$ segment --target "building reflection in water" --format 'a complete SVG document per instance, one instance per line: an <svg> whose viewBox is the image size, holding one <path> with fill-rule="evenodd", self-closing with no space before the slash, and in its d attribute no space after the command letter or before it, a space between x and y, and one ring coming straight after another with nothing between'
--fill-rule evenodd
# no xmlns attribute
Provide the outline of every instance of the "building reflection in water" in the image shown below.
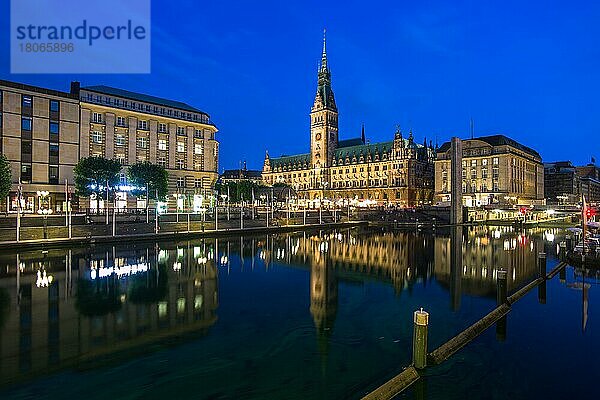
<svg viewBox="0 0 600 400"><path fill-rule="evenodd" d="M449 291L450 309L459 310L462 295L496 298L496 271L501 268L508 270L508 293L530 281L537 274L536 255L542 248L541 237L520 235L509 228L459 228L445 233L397 232L361 230L253 236L231 239L210 239L147 247L139 246L29 252L18 255L0 255L0 383L13 381L64 366L93 360L98 357L124 351L135 351L149 343L190 333L203 335L216 322L218 303L218 273L229 274L233 268L270 269L282 264L306 269L310 274L310 291L309 312L313 319L317 340L317 351L326 359L338 309L338 285L345 281L357 282L374 279L392 285L397 296L411 292L417 285L426 286L434 279ZM505 326L497 326L499 337L505 336Z"/></svg>
<svg viewBox="0 0 600 400"><path fill-rule="evenodd" d="M203 243L193 246L188 243L178 247L127 249L118 247L100 251L90 250L34 252L19 254L15 269L15 256L10 260L4 255L0 260L3 270L0 276L0 383L13 382L70 365L78 365L117 352L142 350L144 345L186 333L203 334L215 323L218 304L217 268L209 256L212 250Z"/></svg>

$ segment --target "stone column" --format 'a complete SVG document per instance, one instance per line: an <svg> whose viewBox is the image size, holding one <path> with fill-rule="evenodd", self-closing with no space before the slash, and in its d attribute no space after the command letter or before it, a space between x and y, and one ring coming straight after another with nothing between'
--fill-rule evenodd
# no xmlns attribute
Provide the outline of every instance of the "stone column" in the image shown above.
<svg viewBox="0 0 600 400"><path fill-rule="evenodd" d="M457 137L453 137L451 140L451 203L450 214L450 224L461 224L463 221L462 190L462 143L461 139Z"/></svg>

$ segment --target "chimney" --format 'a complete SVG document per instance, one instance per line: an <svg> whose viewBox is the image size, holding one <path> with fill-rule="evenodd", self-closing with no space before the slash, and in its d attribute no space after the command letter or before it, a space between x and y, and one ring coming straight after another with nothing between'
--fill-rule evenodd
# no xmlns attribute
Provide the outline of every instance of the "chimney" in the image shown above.
<svg viewBox="0 0 600 400"><path fill-rule="evenodd" d="M70 87L70 91L71 95L76 96L78 99L80 95L80 82L78 81L72 81Z"/></svg>

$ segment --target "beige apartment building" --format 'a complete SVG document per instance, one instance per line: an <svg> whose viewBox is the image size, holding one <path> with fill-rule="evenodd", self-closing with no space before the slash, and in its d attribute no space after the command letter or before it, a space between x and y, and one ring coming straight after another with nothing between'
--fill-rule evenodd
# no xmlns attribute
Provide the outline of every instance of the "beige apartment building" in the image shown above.
<svg viewBox="0 0 600 400"><path fill-rule="evenodd" d="M461 184L463 204L468 207L484 206L493 204L504 205L521 205L542 204L544 200L544 167L541 157L538 152L503 135L495 135L462 140L462 180ZM450 142L446 142L438 149L435 164L435 194L436 202L445 203L450 202L451 180Z"/></svg>
<svg viewBox="0 0 600 400"><path fill-rule="evenodd" d="M18 207L18 191L20 185L22 190L21 209L29 213L54 213L64 211L66 204L67 183L72 191L73 179L73 169L79 158L79 102L76 94L57 91L8 81L0 80L0 150L10 161L13 183L6 203L10 211L16 211Z"/></svg>
<svg viewBox="0 0 600 400"><path fill-rule="evenodd" d="M165 99L106 86L92 86L80 88L75 82L71 90L79 94L81 110L80 125L80 157L99 156L118 160L124 167L140 162L148 161L165 167L169 175L169 195L167 203L170 209L189 210L201 207L206 200L218 176L218 157L219 145L216 139L217 128L210 120L209 115L185 103ZM136 198L127 192L129 187L124 168L121 178L121 190L117 196L117 208L145 208L145 200ZM90 207L103 207L101 202L90 201Z"/></svg>
<svg viewBox="0 0 600 400"><path fill-rule="evenodd" d="M116 204L118 208L145 208L145 198L138 199L130 193L132 188L127 181L126 166L146 161L164 166L169 174L169 192L167 208L192 211L201 207L207 200L218 177L218 157L219 145L216 139L217 128L211 121L208 114L185 103L104 86L93 86L81 88L79 82L72 82L70 93L0 80L0 152L6 155L11 165L13 185L6 203L12 212L18 209L18 189L22 190L21 209L27 213L57 213L65 211L67 197L71 197L74 209L103 208L104 202L78 198L74 194L73 170L79 159L88 156L99 156L118 160L123 166Z"/></svg>

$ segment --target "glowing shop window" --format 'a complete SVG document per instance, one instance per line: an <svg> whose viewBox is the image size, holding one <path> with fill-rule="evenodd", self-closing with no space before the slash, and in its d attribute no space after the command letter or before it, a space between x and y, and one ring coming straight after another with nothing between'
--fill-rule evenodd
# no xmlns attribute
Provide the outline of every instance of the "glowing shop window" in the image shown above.
<svg viewBox="0 0 600 400"><path fill-rule="evenodd" d="M159 318L161 318L167 316L168 305L167 302L159 302L158 305L158 314Z"/></svg>
<svg viewBox="0 0 600 400"><path fill-rule="evenodd" d="M194 309L197 310L201 308L203 303L203 296L200 294L199 294L195 296L194 303Z"/></svg>
<svg viewBox="0 0 600 400"><path fill-rule="evenodd" d="M184 312L185 310L185 305L186 301L185 298L178 298L177 301L177 313L180 314Z"/></svg>

